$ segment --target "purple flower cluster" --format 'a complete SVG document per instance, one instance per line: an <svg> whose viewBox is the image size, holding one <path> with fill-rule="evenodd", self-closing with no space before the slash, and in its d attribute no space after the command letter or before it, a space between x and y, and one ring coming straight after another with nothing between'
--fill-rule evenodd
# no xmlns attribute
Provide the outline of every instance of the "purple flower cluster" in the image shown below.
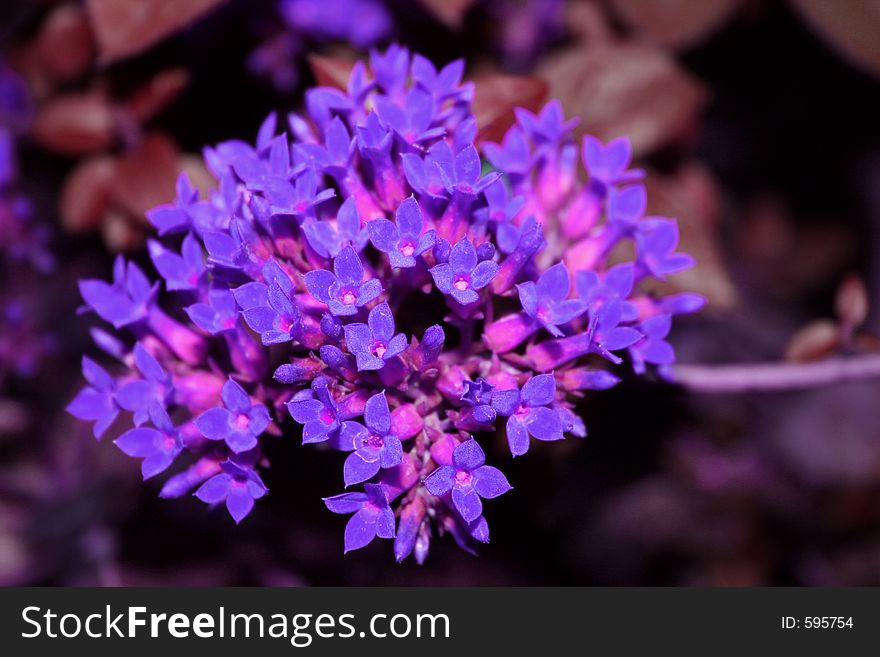
<svg viewBox="0 0 880 657"><path fill-rule="evenodd" d="M125 452L143 460L144 478L173 470L160 495L173 498L191 492L210 506L223 502L238 523L267 492L262 442L301 424L303 441L346 452L340 484L357 489L324 499L330 512L352 515L345 532L345 551L361 548L375 537L394 539L395 558L425 560L432 536L449 532L466 551L490 538L482 503L512 489L503 473L489 464L475 434L485 443L497 430L505 436L513 457L527 453L531 439L554 441L587 433L573 406L584 390L611 388L619 379L606 370L627 358L639 372L656 365L662 374L675 356L666 339L672 315L697 309L702 300L690 294L659 298L641 291L644 279L665 277L692 265L691 259L675 252L677 234L674 220L644 217L646 194L625 139L605 145L587 136L581 148L587 182L580 182L577 144L557 102L537 116L523 110L501 144L488 144L477 150L472 85L461 81L461 61L439 69L424 58L394 45L353 69L346 91L317 87L306 94L307 115L289 115L285 133L271 115L261 127L255 145L233 140L205 150L205 160L219 182L216 192L203 199L182 176L176 201L148 213L164 240L149 250L166 292L136 265L118 260L112 282L81 281L86 306L127 336L121 339L96 328L95 341L116 362L111 373L87 357L82 366L88 384L68 407L75 416L94 422L97 438L126 418L130 428L116 442ZM634 260L622 263L615 248L624 241L633 245Z"/></svg>

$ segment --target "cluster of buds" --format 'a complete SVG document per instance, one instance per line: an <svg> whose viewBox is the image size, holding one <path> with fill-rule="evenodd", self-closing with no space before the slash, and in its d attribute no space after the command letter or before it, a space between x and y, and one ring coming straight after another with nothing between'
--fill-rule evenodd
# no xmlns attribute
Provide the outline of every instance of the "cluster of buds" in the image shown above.
<svg viewBox="0 0 880 657"><path fill-rule="evenodd" d="M489 464L478 440L503 431L513 457L527 453L531 439L550 441L587 434L574 405L585 391L610 388L620 380L608 370L626 360L639 372L656 367L662 376L675 357L667 338L672 315L698 310L703 300L689 293L658 297L642 291L645 278L661 279L693 265L691 257L675 252L679 235L674 220L646 216L641 172L630 169L631 149L626 139L604 144L587 136L579 146L557 103L551 103L537 116L522 110L501 144L474 145L478 127L471 110L474 86L462 82L463 62L456 61L439 70L426 59L395 45L353 68L346 90L315 88L306 93L307 116L290 115L280 135L274 114L263 123L255 145L233 140L205 150L205 162L220 183L205 199L181 176L176 200L147 215L163 239L148 246L165 291L135 264L118 258L112 282L85 280L79 286L87 307L126 336L93 329L96 344L117 362L110 370L85 357L83 371L88 383L68 407L73 416L92 421L98 438L125 413L132 426L114 441L128 455L141 459L144 479L173 470L159 494L169 498L191 493L211 506L223 504L238 523L268 491L262 441L302 428L302 442L347 452L339 485L353 490L323 500L331 512L351 515L345 531L345 551L361 548L376 537L393 539L396 560L426 558L432 536L448 532L467 551L490 538L482 502L511 490L505 474Z"/></svg>

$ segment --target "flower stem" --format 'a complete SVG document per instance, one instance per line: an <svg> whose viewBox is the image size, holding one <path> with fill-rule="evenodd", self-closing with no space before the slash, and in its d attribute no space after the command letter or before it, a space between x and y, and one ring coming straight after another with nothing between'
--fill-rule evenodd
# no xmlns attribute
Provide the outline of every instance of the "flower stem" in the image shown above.
<svg viewBox="0 0 880 657"><path fill-rule="evenodd" d="M678 365L673 368L673 381L694 392L707 393L735 393L755 391L782 391L817 387L847 381L880 377L880 354L868 354L854 357L836 357L813 363L756 363L736 365Z"/></svg>

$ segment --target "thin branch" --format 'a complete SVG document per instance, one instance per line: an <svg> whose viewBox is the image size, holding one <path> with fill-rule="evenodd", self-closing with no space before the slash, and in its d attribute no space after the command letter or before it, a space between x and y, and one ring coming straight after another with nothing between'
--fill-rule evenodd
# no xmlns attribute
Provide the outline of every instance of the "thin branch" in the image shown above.
<svg viewBox="0 0 880 657"><path fill-rule="evenodd" d="M737 365L678 365L674 367L673 381L692 391L706 393L732 393L756 391L782 391L817 387L847 381L880 377L880 353L850 357L837 357L813 363L757 363Z"/></svg>

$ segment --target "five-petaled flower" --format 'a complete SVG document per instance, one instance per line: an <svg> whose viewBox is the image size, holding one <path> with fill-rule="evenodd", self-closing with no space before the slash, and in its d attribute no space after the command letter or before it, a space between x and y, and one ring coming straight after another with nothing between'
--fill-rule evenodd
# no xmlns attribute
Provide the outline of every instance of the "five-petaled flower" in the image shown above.
<svg viewBox="0 0 880 657"><path fill-rule="evenodd" d="M364 411L364 419L366 427L357 422L351 421L343 422L338 438L339 448L345 451L352 451L344 463L343 475L346 486L362 482L371 478L381 469L393 467L401 463L403 456L402 444L399 438L391 434L391 415L384 391L369 398L366 403Z"/></svg>
<svg viewBox="0 0 880 657"><path fill-rule="evenodd" d="M193 494L207 504L214 505L224 501L228 511L236 523L240 523L242 519L248 515L254 506L254 501L264 496L269 491L257 472L250 466L243 464L239 464L230 460L221 464L221 472L209 479Z"/></svg>
<svg viewBox="0 0 880 657"><path fill-rule="evenodd" d="M401 268L410 268L416 265L415 256L419 256L434 246L436 239L436 233L433 229L422 234L424 222L421 210L417 201L411 196L404 200L397 209L395 217L396 224L384 218L375 219L367 224L370 240L377 249L388 254L392 267Z"/></svg>
<svg viewBox="0 0 880 657"><path fill-rule="evenodd" d="M286 404L292 418L298 423L303 425L303 444L322 442L335 435L341 426L339 415L339 408L329 389L327 377L319 376L314 379L310 388L299 392Z"/></svg>
<svg viewBox="0 0 880 657"><path fill-rule="evenodd" d="M450 253L448 263L441 263L431 268L430 272L438 289L446 295L451 295L460 305L467 305L477 302L479 298L477 291L488 285L498 272L499 268L493 260L485 260L478 262L477 252L472 242L468 238L463 238L455 244Z"/></svg>
<svg viewBox="0 0 880 657"><path fill-rule="evenodd" d="M508 417L506 425L507 440L511 453L514 457L527 453L529 447L529 434L542 441L562 440L565 424L559 413L549 406L556 400L556 382L553 374L542 374L529 379L520 390L513 389L494 392L491 403L499 415Z"/></svg>
<svg viewBox="0 0 880 657"><path fill-rule="evenodd" d="M587 310L587 303L581 299L568 299L571 286L571 281L567 268L562 262L546 270L539 278L537 282L527 281L517 285L520 300L525 313L536 320L554 336L560 337L564 334L559 327L582 315Z"/></svg>
<svg viewBox="0 0 880 657"><path fill-rule="evenodd" d="M339 316L347 316L356 314L357 310L379 296L383 290L380 281L374 278L364 281L364 268L356 251L350 244L341 250L333 262L334 273L323 269L311 271L305 274L305 281L309 291L314 298L328 305L332 314Z"/></svg>
<svg viewBox="0 0 880 657"><path fill-rule="evenodd" d="M345 326L344 331L346 342L349 352L355 356L358 371L383 369L386 362L400 354L407 347L406 336L402 333L395 334L395 324L392 312L387 303L381 303L373 308L369 314L367 323L353 323Z"/></svg>
<svg viewBox="0 0 880 657"><path fill-rule="evenodd" d="M424 480L424 485L431 494L438 496L451 492L452 502L464 520L469 523L478 518L482 513L482 503L480 498L492 499L499 496L512 488L503 473L495 467L485 465L485 454L477 442L472 438L456 446L453 455L453 465L441 465Z"/></svg>
<svg viewBox="0 0 880 657"><path fill-rule="evenodd" d="M203 435L210 440L225 442L234 453L245 452L257 446L257 439L266 429L270 422L270 416L264 404L253 403L243 388L231 378L223 386L221 394L223 406L209 409L196 418L196 426Z"/></svg>
<svg viewBox="0 0 880 657"><path fill-rule="evenodd" d="M166 470L183 449L183 443L179 431L173 424L165 408L159 404L154 402L151 406L149 412L150 420L155 428L149 427L136 427L123 434L113 442L127 455L138 458L142 458L142 473L144 480L148 479Z"/></svg>

